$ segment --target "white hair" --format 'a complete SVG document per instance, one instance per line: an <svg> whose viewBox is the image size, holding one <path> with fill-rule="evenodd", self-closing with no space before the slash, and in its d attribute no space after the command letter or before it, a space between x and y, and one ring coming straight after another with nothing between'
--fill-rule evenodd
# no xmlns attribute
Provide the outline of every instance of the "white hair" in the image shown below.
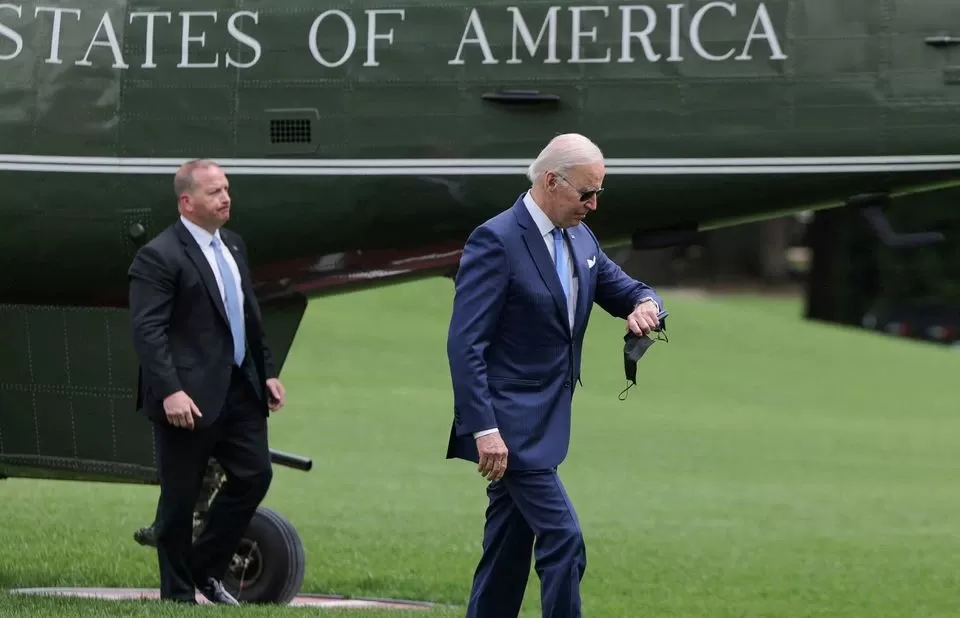
<svg viewBox="0 0 960 618"><path fill-rule="evenodd" d="M535 182L544 173L548 171L562 172L572 167L600 162L604 160L603 154L597 145L583 135L572 133L557 135L545 146L536 159L528 168L527 175L531 182Z"/></svg>

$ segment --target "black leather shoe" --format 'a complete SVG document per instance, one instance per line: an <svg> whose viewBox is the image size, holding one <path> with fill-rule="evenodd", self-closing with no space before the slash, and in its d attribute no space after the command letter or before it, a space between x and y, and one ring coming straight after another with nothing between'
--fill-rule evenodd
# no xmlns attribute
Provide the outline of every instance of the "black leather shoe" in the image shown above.
<svg viewBox="0 0 960 618"><path fill-rule="evenodd" d="M218 604L231 605L240 606L239 602L231 595L226 591L221 582L212 577L208 577L204 582L198 584L197 588L204 597L213 603Z"/></svg>

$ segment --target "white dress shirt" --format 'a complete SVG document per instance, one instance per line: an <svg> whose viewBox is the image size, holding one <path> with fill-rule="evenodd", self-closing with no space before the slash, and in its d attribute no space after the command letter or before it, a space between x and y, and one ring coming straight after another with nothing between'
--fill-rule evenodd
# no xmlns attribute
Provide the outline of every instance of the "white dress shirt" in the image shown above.
<svg viewBox="0 0 960 618"><path fill-rule="evenodd" d="M244 301L244 297L239 270L230 249L225 244L218 230L214 235L209 232L181 216L181 221L196 241L207 260L215 276L224 305L226 307L226 300L224 292L224 282L218 266L215 250L211 243L215 235L221 242L222 251L224 258L231 270L235 284L236 292L242 308Z"/></svg>
<svg viewBox="0 0 960 618"><path fill-rule="evenodd" d="M536 203L528 191L524 196L523 200L527 209L537 226L545 243L551 259L551 264L556 262L554 238L551 233L555 226L548 217ZM566 251L567 270L569 274L567 284L570 295L568 299L568 318L571 331L573 327L576 304L578 297L578 281L569 239L564 234L564 240Z"/></svg>

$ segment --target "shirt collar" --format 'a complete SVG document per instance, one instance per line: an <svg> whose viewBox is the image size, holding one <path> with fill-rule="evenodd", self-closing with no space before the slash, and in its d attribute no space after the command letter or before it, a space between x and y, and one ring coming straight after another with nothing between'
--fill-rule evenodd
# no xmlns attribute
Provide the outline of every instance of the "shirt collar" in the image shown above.
<svg viewBox="0 0 960 618"><path fill-rule="evenodd" d="M223 242L218 229L214 234L212 234L190 221L181 215L180 219L181 221L194 238L200 247L203 248L210 246L212 240L215 236Z"/></svg>
<svg viewBox="0 0 960 618"><path fill-rule="evenodd" d="M528 190L523 197L523 201L527 209L537 226L542 236L549 234L556 226L552 223L548 217L534 200Z"/></svg>

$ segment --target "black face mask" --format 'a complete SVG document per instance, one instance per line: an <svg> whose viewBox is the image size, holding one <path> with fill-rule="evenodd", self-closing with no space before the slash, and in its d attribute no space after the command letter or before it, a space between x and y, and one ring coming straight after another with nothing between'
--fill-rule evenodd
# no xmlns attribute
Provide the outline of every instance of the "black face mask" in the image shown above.
<svg viewBox="0 0 960 618"><path fill-rule="evenodd" d="M636 384L637 363L651 346L657 341L669 342L665 330L664 318L669 314L662 310L658 316L660 323L660 328L655 331L657 335L656 340L646 335L637 335L628 330L624 337L624 368L626 380L631 383L622 391L618 397L621 401L625 400L627 391Z"/></svg>

